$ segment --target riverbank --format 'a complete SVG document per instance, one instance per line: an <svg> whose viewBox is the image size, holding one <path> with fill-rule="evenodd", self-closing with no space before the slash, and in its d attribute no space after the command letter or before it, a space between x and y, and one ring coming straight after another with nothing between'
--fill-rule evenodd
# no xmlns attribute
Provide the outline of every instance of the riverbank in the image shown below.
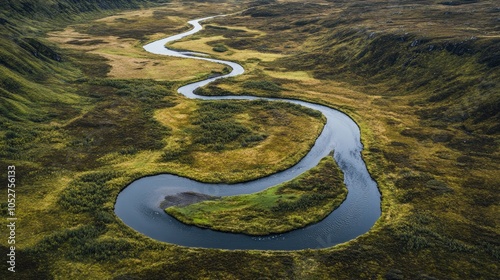
<svg viewBox="0 0 500 280"><path fill-rule="evenodd" d="M159 207L163 209L171 207L182 207L201 202L209 200L213 200L220 199L220 197L203 194L198 193L194 192L182 192L173 195L169 195L165 196L164 200L160 203Z"/></svg>
<svg viewBox="0 0 500 280"><path fill-rule="evenodd" d="M137 57L144 43L187 30L186 21L216 13L229 13L242 9L245 1L201 2L171 1L162 7L150 10L112 11L113 17L98 21L76 13L75 4L89 8L90 1L58 0L66 14L51 9L53 16L44 18L49 25L43 30L30 11L24 21L4 13L16 13L14 1L3 1L8 8L0 10L1 52L6 64L0 65L3 81L2 90L12 91L3 105L2 163L16 166L16 198L21 232L16 238L16 276L20 279L257 279L497 279L499 274L498 186L499 182L498 119L487 117L498 94L498 43L495 25L495 0L472 1L401 3L395 5L374 1L354 5L348 1L313 1L306 3L283 1L258 6L248 12L212 21L197 36L208 44L189 39L191 50L213 49L212 45L223 44L230 50L219 54L221 59L236 61L245 66L246 74L220 83L217 87L235 94L259 92L246 81L270 81L281 87L280 97L308 100L341 109L355 119L362 132L363 156L382 193L383 215L370 231L349 242L334 246L338 234L325 227L322 235L312 239L309 234L291 241L314 249L292 251L227 250L180 246L150 238L128 226L113 211L118 193L135 179L171 171L157 163L163 141L169 137L170 129L158 124L151 112L186 101L174 91L187 80L153 81L148 78L187 75L194 81L196 72L209 74L212 66L200 61L151 55L148 60ZM87 26L75 29L87 34L89 41L118 38L117 44L92 45L98 52L125 56L122 61L132 61L124 73L141 79L123 81L106 76L108 69L119 64L87 51L56 48L44 39L47 29L56 32L58 18L64 16L63 24L83 23ZM163 222L158 204L167 193L161 188L149 198L154 208L141 208L151 215L150 224ZM273 238L253 238L260 244L280 242L282 238L293 239L293 231ZM52 62L38 40L63 57L63 62ZM211 230L201 229L200 239L212 241ZM453 192L436 190L436 180L447 185ZM12 273L5 269L0 272L0 279L12 279ZM124 41L132 42L136 49L127 57L128 47ZM200 190L217 196L215 188L206 186ZM220 244L232 243L231 235L221 237ZM30 32L8 32L25 26ZM191 231L182 231L179 236L192 235ZM321 222L298 231L318 227ZM230 168L222 166L220 172L227 172ZM85 43L83 37L73 43ZM273 62L273 56L284 57ZM343 210L341 205L333 214Z"/></svg>
<svg viewBox="0 0 500 280"><path fill-rule="evenodd" d="M215 96L209 97L196 95L194 91L217 80L242 75L245 71L241 65L228 61L188 55L165 48L166 43L178 40L202 30L200 22L210 18L188 21L194 27L189 31L150 43L144 46L146 50L154 54L187 58L228 65L233 70L225 75L188 84L179 88L177 92L191 99L211 100L215 105L224 102L240 102L237 100L252 100L271 104L290 103L289 106L301 105L312 113L317 109L326 119L326 124L311 150L297 164L286 170L252 181L232 185L218 184L206 184L167 174L138 179L130 184L119 194L115 206L115 213L128 225L142 233L159 240L180 245L195 247L230 249L293 250L309 248L323 248L348 241L369 230L380 216L380 195L376 183L371 177L361 156L360 130L358 126L349 116L332 108L299 100L276 98L262 98L251 96ZM219 231L207 231L197 227L188 226L154 211L150 213L142 209L156 209L154 196L162 192L169 192L173 189L177 191L188 191L225 196L253 193L286 182L315 167L323 157L328 155L335 150L334 157L343 173L349 194L340 207L314 226L298 231L287 232L278 239L263 243L244 234L231 234ZM334 231L335 235L328 244L318 244L317 240L326 234L330 236ZM290 147L279 145L272 149L281 148L289 151ZM315 239L306 240L305 236L315 236Z"/></svg>
<svg viewBox="0 0 500 280"><path fill-rule="evenodd" d="M211 200L198 203L187 203L166 208L165 211L183 223L221 231L247 234L252 235L266 235L291 231L317 222L323 219L343 202L347 195L347 189L343 182L343 176L341 171L330 155L321 161L319 165L291 181L270 188L264 191L253 194L226 197L215 200L210 196Z"/></svg>

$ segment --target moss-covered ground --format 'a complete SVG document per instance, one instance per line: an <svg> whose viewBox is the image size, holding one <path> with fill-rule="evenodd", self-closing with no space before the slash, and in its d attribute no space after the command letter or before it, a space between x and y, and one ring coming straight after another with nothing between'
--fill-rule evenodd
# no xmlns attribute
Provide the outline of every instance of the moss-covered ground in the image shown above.
<svg viewBox="0 0 500 280"><path fill-rule="evenodd" d="M500 273L499 214L499 60L498 8L495 1L321 1L313 1L201 2L172 1L147 12L138 10L145 3L140 1L113 1L113 5L89 1L31 1L0 2L1 166L16 165L16 274L11 274L4 263L0 278L37 279L456 279L496 279ZM169 171L167 164L184 164L168 155L169 139L180 133L163 121L183 105L193 110L186 118L193 122L206 104L183 100L174 91L183 83L210 75L221 68L191 62L191 68L171 79L160 77L154 67L174 67L165 57L155 66L155 58L139 52L142 43L187 29L186 20L215 14L236 12L244 9L242 13L212 20L203 32L180 43L179 48L202 49L221 58L237 60L248 70L244 75L219 82L201 90L205 94L248 94L297 98L320 103L341 109L355 119L360 126L364 145L363 156L382 193L382 216L370 231L354 240L328 249L287 252L239 251L187 248L155 241L127 227L114 215L113 206L118 192L133 180L145 175ZM256 149L272 135L248 124L248 117L240 115L235 119L249 130L223 147L232 152L245 148ZM220 153L214 145L190 139L192 152ZM291 118L312 120L308 114L294 115L295 109L285 107L276 109ZM243 139L268 134L266 139L242 147ZM120 43L130 55L130 59L121 58ZM127 72L121 62L133 64L135 70ZM64 40L63 34L76 34L73 42ZM318 244L328 245L328 236L318 238ZM2 214L7 215L7 203L2 202ZM7 253L7 244L3 241L0 251ZM150 74L139 75L141 67ZM111 15L115 17L93 21Z"/></svg>
<svg viewBox="0 0 500 280"><path fill-rule="evenodd" d="M173 206L165 209L166 212L184 223L213 229L221 231L242 233L254 235L267 235L273 233L281 233L304 227L310 224L315 223L323 219L342 203L347 195L347 189L344 184L342 173L331 156L322 160L319 165L293 180L254 194L225 197L218 200L205 201L185 206Z"/></svg>

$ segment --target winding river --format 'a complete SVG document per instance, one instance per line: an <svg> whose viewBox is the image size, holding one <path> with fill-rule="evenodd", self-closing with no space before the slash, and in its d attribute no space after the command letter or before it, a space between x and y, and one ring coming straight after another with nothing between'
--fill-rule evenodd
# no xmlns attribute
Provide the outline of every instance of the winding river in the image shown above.
<svg viewBox="0 0 500 280"><path fill-rule="evenodd" d="M361 155L362 147L359 128L353 120L343 113L325 106L297 100L285 99L260 98L252 96L234 96L212 97L199 96L193 93L196 88L201 87L217 79L241 75L244 71L242 66L233 62L214 59L196 53L176 51L165 48L165 44L193 34L203 29L200 22L211 17L188 21L194 27L190 31L153 42L143 47L145 50L154 54L204 60L223 64L232 68L232 72L226 75L215 77L183 86L177 91L187 97L208 100L236 99L253 100L260 99L285 101L321 111L327 119L324 129L307 155L294 166L284 171L252 181L238 184L208 184L169 174L165 174L141 178L131 183L118 195L115 207L115 213L123 222L137 231L157 240L190 247L233 249L280 250L291 250L325 248L348 241L367 232L381 215L380 196L376 183L369 174ZM253 193L292 179L317 165L322 158L328 155L334 150L334 158L344 173L345 183L349 191L346 199L337 209L320 222L286 233L259 237L215 231L183 224L167 214L159 206L165 196L188 191L217 196L224 196Z"/></svg>

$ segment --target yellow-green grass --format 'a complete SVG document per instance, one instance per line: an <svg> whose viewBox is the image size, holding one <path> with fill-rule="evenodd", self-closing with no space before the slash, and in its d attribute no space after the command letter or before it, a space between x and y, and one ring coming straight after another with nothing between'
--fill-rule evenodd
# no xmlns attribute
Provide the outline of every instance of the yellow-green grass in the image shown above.
<svg viewBox="0 0 500 280"><path fill-rule="evenodd" d="M205 77L213 72L220 72L225 67L220 64L197 60L168 57L150 54L143 50L142 46L148 41L164 38L189 28L186 24L188 20L202 15L203 3L198 4L192 3L184 6L195 6L197 8L189 11L186 7L180 7L173 5L167 7L124 12L97 20L90 23L74 25L58 31L50 32L48 39L59 44L61 47L74 49L98 55L104 58L111 68L108 74L110 78L128 79L141 78L174 81L186 81ZM235 8L222 2L218 10L222 12L229 12Z"/></svg>
<svg viewBox="0 0 500 280"><path fill-rule="evenodd" d="M491 202L496 199L489 194L482 203L478 193L486 194L496 180L491 174L498 166L498 149L492 150L493 154L489 155L479 151L472 153L476 156L463 156L469 152L452 146L450 142L456 143L461 138L465 144L470 138L457 126L446 126L444 122L427 125L423 123L419 111L426 105L416 106L414 101L426 98L427 91L418 91L411 95L398 96L394 92L394 83L389 79L385 82L378 82L376 86L350 83L344 79L334 80L306 80L306 76L314 76L313 72L300 71L300 80L296 76L276 75L276 69L284 73L298 73L294 67L283 71L282 64L263 63L256 61L253 66L254 71L228 82L221 81L217 87L235 94L245 94L244 82L258 78L264 80L278 81L285 90L280 95L321 103L338 108L348 113L361 126L363 143L365 147L363 154L371 174L376 178L383 196L382 206L383 215L368 238L376 240L376 232L419 219L427 214L416 212L416 208L421 207L434 210L433 222L439 223L440 218L446 223L455 224L455 229L446 230L435 227L428 229L443 235L440 239L455 242L450 240L468 240L468 244L474 243L474 239L467 239L468 234L460 235L460 227L465 228L476 223L474 217L485 216L487 220L482 222L480 228L488 228L488 232L498 232L490 226L495 224L494 213L499 209ZM474 63L475 58L466 58L444 52L434 54L434 59L428 63L429 67L438 68L452 64L458 74L470 75L480 70ZM245 23L252 29L266 28L266 23L245 19L235 21L238 27ZM452 103L448 110L464 110L458 108L462 104ZM470 179L463 176L464 167L471 175ZM472 184L484 186L473 190L468 187ZM467 219L455 213L469 213ZM470 192L476 193L474 201L469 198ZM454 215L447 213L453 203ZM459 262L450 261L456 267L460 267ZM474 207L474 203L485 204L478 208ZM433 186L437 180L442 189ZM266 95L265 91L252 94ZM458 35L449 30L452 37ZM469 104L473 105L475 101L469 99ZM411 184L405 183L413 180L418 181ZM400 87L401 93L405 92L404 87ZM407 245L411 248L421 245ZM474 211L465 210L471 208L477 209ZM232 40L219 42L223 44ZM410 242L421 242L416 239ZM413 227L413 231L421 230ZM421 77L415 76L415 80Z"/></svg>
<svg viewBox="0 0 500 280"><path fill-rule="evenodd" d="M483 1L465 5L451 6L425 1L420 4L397 5L378 10L371 0L370 12L363 11L365 6L338 2L334 4L322 2L321 12L310 12L314 5L295 4L301 8L287 6L290 1L278 1L284 6L260 8L287 12L287 18L241 16L235 23L235 16L224 18L224 25L260 30L270 36L266 38L271 46L283 47L294 33L309 38L307 42L296 40L294 49L301 51L317 51L319 56L290 58L303 64L315 65L312 70L286 65L266 65L255 60L253 77L269 72L261 77L278 83L286 89L281 94L326 104L347 112L360 125L364 147L363 156L371 174L377 180L382 196L382 217L369 232L347 243L326 249L288 252L234 251L188 248L155 241L129 228L114 215L113 208L116 196L123 187L137 178L166 171L154 164L162 155L162 148L149 147L141 138L153 143L157 137L141 134L141 129L153 131L165 129L164 125L153 127L144 126L147 120L155 120L153 112L159 109L134 97L133 102L121 102L115 88L91 85L84 81L65 85L40 82L41 87L50 87L59 92L78 92L84 96L85 104L79 110L63 107L64 115L50 116L50 123L21 121L6 124L1 148L3 164L16 164L18 168L17 206L18 228L16 242L18 267L17 276L24 279L155 278L183 278L252 279L257 277L275 279L391 279L433 279L496 279L500 269L498 265L498 180L499 160L498 151L476 139L491 139L498 146L498 134L486 135L479 130L471 133L461 128L462 123L443 120L432 122L427 118L422 118L422 110L442 103L424 102L433 91L440 92L462 79L452 79L446 86L440 76L429 86L416 91L409 90L422 75L414 75L398 84L386 77L399 77L401 68L386 66L393 74L377 75L378 80L363 84L358 77L340 72L328 77L318 75L318 64L311 60L334 49L337 58L346 48L337 48L333 38L324 36L351 26L356 34L370 36L359 31L370 24L370 30L392 32L397 36L405 34L387 26L397 27L410 14L414 15L411 24L405 24L406 30L428 37L442 36L458 41L477 34L474 28L452 31L468 24L495 37L497 33L488 21L494 13L486 13L483 6L495 6L495 1ZM82 175L89 173L119 171L112 180L102 184L109 192L105 192L105 202L86 206L97 211L74 212L60 205L61 197L69 195ZM474 57L429 52L432 62L424 65L429 71L452 62L481 74L482 79L488 79L486 66L474 66L476 57L484 54L486 47ZM117 102L116 113L100 117L111 120L100 127L70 126L78 119L105 111ZM161 9L175 9L175 13L187 19L205 16L204 11L174 0L175 4ZM120 130L134 130L124 137L137 135L136 153L129 153L126 140L121 142L108 130L121 123ZM458 20L456 16L446 18L446 24L438 23L436 14L422 17L429 6L441 16L469 10L468 21ZM275 72L306 72L320 82L308 82L271 75ZM455 98L444 109L464 112L470 105L489 96L476 95L469 104ZM319 16L320 22L311 26L320 30L316 33L308 33L292 22L311 19ZM360 68L351 61L331 64L321 72ZM357 54L361 53L363 40L344 39L344 45ZM238 92L244 87L234 81L217 85ZM268 30L288 18L292 21L288 30ZM199 6L216 12L220 3L204 3ZM448 188L432 188L431 180L443 181ZM439 142L435 135L451 133L451 140ZM349 23L342 11L358 17L358 22ZM95 131L94 142L81 136ZM377 18L383 20L359 21L360 16ZM323 236L318 242L328 247L328 236ZM169 132L165 131L157 138L164 142ZM13 277L10 272L2 269L3 278ZM333 27L322 26L321 20L330 21ZM172 103L181 103L177 98L165 96ZM136 25L123 23L122 28L133 29ZM413 54L409 48L398 50L403 54ZM389 14L394 15L391 25L385 20ZM257 53L257 44L245 47ZM251 77L240 76L236 81L244 82ZM173 86L165 89L172 94L176 91ZM140 129L132 129L138 125L132 119L139 119ZM90 59L89 64L98 64L100 60ZM463 68L458 67L455 74L459 77ZM159 33L155 29L150 36L156 38ZM109 106L104 110L100 104L108 102ZM125 111L129 107L145 109ZM351 263L363 263L367 265L355 266ZM108 35L117 36L111 29ZM475 124L468 120L466 127ZM146 118L141 114L150 111ZM5 218L0 224L5 228ZM75 71L75 77L83 74Z"/></svg>
<svg viewBox="0 0 500 280"><path fill-rule="evenodd" d="M275 59L284 57L285 55L281 53L269 53L252 50L239 50L226 46L227 51L221 52L214 51L214 46L218 42L226 40L228 39L221 35L215 36L210 36L206 37L201 35L194 35L194 36L186 38L182 40L174 42L168 45L176 49L184 49L209 54L215 57L222 59L238 61L244 65L250 60L257 60L267 62L274 61ZM236 30L245 30L246 36L257 37L264 36L265 33L243 28L236 28ZM216 26L220 28L225 28L226 32L233 29L223 26ZM254 70L250 68L246 68L247 71Z"/></svg>
<svg viewBox="0 0 500 280"><path fill-rule="evenodd" d="M110 78L130 79L139 78L174 81L176 80L185 81L206 76L213 71L221 71L225 67L220 64L197 60L168 57L150 54L143 50L141 45L136 40L114 36L92 36L77 32L72 28L68 28L63 31L54 32L50 34L50 40L59 43L62 47L75 49L99 55L111 66L108 76ZM87 44L84 42L97 42ZM165 37L165 34L160 35Z"/></svg>
<svg viewBox="0 0 500 280"><path fill-rule="evenodd" d="M172 43L170 46L176 49L184 49L209 54L214 57L221 59L232 61L236 61L245 67L245 72L243 75L233 78L239 81L246 79L251 79L256 77L252 74L257 70L262 71L258 65L262 62L271 62L279 58L283 58L285 55L278 53L266 53L253 50L238 50L228 47L228 51L222 53L214 51L213 46L208 44L222 40L223 36L217 36L213 37L202 37L198 39L181 41ZM306 73L296 73L292 75L298 78L304 75ZM275 75L281 75L275 72Z"/></svg>
<svg viewBox="0 0 500 280"><path fill-rule="evenodd" d="M347 195L347 189L344 184L342 173L331 156L323 159L318 166L310 170L293 180L254 194L226 197L216 200L197 203L185 206L173 206L164 210L168 213L184 223L226 232L243 233L253 235L266 235L274 233L281 233L304 227L310 224L320 221L340 205Z"/></svg>
<svg viewBox="0 0 500 280"><path fill-rule="evenodd" d="M164 139L166 145L163 150L145 152L123 158L119 157L113 160L117 168L127 167L131 170L161 170L207 182L237 182L246 181L269 175L292 166L305 156L322 130L325 119L319 115L310 116L293 107L291 112L286 109L288 105L279 104L266 112L265 106L275 106L264 102L231 102L241 104L245 109L233 116L235 122L249 129L253 135L267 135L264 139L251 143L243 143L245 135L227 144L221 149L196 142L196 131L199 131L199 125L192 124L199 106L199 101L180 98L178 105L156 111L155 118L158 122L171 129L168 137ZM160 159L166 154L175 154L172 158L165 160Z"/></svg>

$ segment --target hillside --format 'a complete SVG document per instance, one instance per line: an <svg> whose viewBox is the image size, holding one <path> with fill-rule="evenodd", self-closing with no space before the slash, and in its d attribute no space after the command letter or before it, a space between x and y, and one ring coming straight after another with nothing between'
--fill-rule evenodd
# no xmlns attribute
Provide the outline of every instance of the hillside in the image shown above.
<svg viewBox="0 0 500 280"><path fill-rule="evenodd" d="M0 42L0 54L1 76L0 87L2 91L1 106L2 117L19 120L31 120L36 119L35 115L47 114L47 109L41 109L48 104L57 103L68 104L77 97L64 94L54 90L60 86L66 91L65 83L70 83L79 77L78 71L68 61L72 59L68 57L62 57L54 45L48 45L43 34L49 30L62 27L76 20L87 20L108 14L119 9L126 9L139 8L146 3L159 1L22 1L8 1L0 2L0 34L2 38Z"/></svg>
<svg viewBox="0 0 500 280"><path fill-rule="evenodd" d="M3 169L16 165L16 234L16 278L4 266L0 274L1 279L165 279L495 279L500 273L499 180L500 160L500 9L494 0L386 0L244 1L50 0L9 0L0 2L0 161ZM150 239L126 226L114 213L114 202L120 190L138 178L160 173L170 173L209 182L240 182L268 175L292 165L305 153L322 126L322 119L310 112L281 104L224 101L220 104L188 100L175 93L180 85L224 72L222 65L153 56L142 51L144 43L187 30L187 20L218 14L231 14L205 23L204 31L171 45L175 48L205 52L215 57L240 63L247 70L243 75L213 83L198 92L207 95L253 95L300 99L337 108L352 117L361 129L364 159L382 194L382 217L368 233L342 245L320 250L284 251L234 251L182 247ZM218 127L235 137L221 140L204 132L205 127ZM328 235L316 238L319 244L330 244ZM6 217L8 205L3 198L1 211ZM9 252L8 244L1 242L0 252ZM291 149L298 151L293 158L286 156ZM7 182L7 171L1 178Z"/></svg>

